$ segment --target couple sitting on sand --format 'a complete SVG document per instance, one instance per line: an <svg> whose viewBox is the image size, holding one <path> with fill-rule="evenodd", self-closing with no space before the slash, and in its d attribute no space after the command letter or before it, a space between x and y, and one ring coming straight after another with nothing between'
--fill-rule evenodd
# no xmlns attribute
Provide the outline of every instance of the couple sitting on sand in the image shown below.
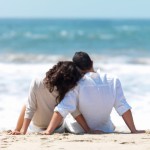
<svg viewBox="0 0 150 150"><path fill-rule="evenodd" d="M122 90L121 84L118 78L110 76L106 74L102 74L99 70L94 72L93 66L93 62L87 53L83 52L76 52L73 57L73 61L60 61L55 66L46 73L46 77L43 79L35 79L31 84L27 104L23 107L17 123L16 129L10 133L15 135L20 134L26 134L28 128L32 119L32 125L30 125L34 131L41 131L42 134L46 134L48 135L54 132L62 132L65 127L64 123L65 121L65 117L70 113L75 119L77 121L71 124L66 120L66 124L68 123L68 130L75 133L82 133L80 132L89 133L109 133L114 132L115 128L110 118L111 113L113 108L114 107L120 116L121 116L132 133L143 133L144 131L140 130L136 130L133 120L131 110L130 112L131 107L127 103Z"/></svg>

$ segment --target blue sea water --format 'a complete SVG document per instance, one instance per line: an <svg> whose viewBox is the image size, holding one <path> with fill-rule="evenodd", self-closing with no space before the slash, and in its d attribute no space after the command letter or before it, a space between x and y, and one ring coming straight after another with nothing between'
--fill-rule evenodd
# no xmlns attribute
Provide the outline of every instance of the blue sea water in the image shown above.
<svg viewBox="0 0 150 150"><path fill-rule="evenodd" d="M61 55L63 54L68 55L72 55L76 51L81 49L85 50L90 53L98 54L115 55L129 55L134 56L145 55L150 54L150 46L149 42L150 36L150 20L60 20L54 19L50 20L46 19L0 19L0 53L4 53L12 54L10 53L37 54Z"/></svg>
<svg viewBox="0 0 150 150"><path fill-rule="evenodd" d="M26 102L30 83L34 76L43 76L47 70L60 60L70 60L75 52L80 50L88 52L94 61L94 65L95 69L100 68L102 72L105 72L119 76L127 99L133 108L133 113L135 117L135 122L138 128L150 128L150 121L149 117L150 113L150 70L150 20L108 20L72 19L20 19L0 19L0 95L0 117L2 122L0 125L0 129L8 129L15 126L16 120L22 105ZM120 118L114 113L112 117L116 126L124 126Z"/></svg>

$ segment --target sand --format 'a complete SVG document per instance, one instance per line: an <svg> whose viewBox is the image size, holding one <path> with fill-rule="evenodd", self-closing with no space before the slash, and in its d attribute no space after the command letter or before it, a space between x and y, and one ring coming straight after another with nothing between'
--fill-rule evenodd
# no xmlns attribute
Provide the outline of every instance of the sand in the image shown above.
<svg viewBox="0 0 150 150"><path fill-rule="evenodd" d="M134 150L150 150L150 132L149 132L142 134L133 134L123 133L103 134L99 135L85 134L77 135L68 133L64 133L60 134L56 133L52 135L40 135L36 133L34 133L23 135L10 135L9 136L7 132L0 132L0 150L39 150L43 149L62 150L75 150L79 149L86 150L92 150L90 149L97 150L125 150L129 149Z"/></svg>

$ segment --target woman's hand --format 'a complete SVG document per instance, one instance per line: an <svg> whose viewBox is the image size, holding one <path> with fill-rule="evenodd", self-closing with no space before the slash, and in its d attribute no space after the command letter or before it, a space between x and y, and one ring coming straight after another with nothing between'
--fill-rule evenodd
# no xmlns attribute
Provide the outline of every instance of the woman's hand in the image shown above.
<svg viewBox="0 0 150 150"><path fill-rule="evenodd" d="M11 135L20 135L24 134L19 131L15 130L13 131L12 131L8 134Z"/></svg>

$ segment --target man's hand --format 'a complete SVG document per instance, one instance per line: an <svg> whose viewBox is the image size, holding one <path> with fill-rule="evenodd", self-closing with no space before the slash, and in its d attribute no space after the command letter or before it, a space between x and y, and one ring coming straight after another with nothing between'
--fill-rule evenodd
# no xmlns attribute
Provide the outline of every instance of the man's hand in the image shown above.
<svg viewBox="0 0 150 150"><path fill-rule="evenodd" d="M129 110L125 112L122 116L122 117L124 121L128 127L130 129L131 133L136 133L137 131L135 126L134 123L131 110Z"/></svg>
<svg viewBox="0 0 150 150"><path fill-rule="evenodd" d="M87 132L85 133L92 134L104 134L105 132L101 130L90 130Z"/></svg>
<svg viewBox="0 0 150 150"><path fill-rule="evenodd" d="M130 133L134 134L145 133L147 132L144 130L137 130Z"/></svg>
<svg viewBox="0 0 150 150"><path fill-rule="evenodd" d="M51 134L48 130L46 130L40 133L43 135L50 135Z"/></svg>
<svg viewBox="0 0 150 150"><path fill-rule="evenodd" d="M82 114L79 115L75 118L76 120L84 130L86 134L87 133L90 133L91 131L86 122Z"/></svg>
<svg viewBox="0 0 150 150"><path fill-rule="evenodd" d="M94 130L90 132L93 134L103 134L106 133L100 130Z"/></svg>
<svg viewBox="0 0 150 150"><path fill-rule="evenodd" d="M59 112L54 112L54 113L48 127L47 128L43 133L42 131L43 134L48 135L52 134L55 130L58 126L59 127L62 122L63 118L60 114Z"/></svg>
<svg viewBox="0 0 150 150"><path fill-rule="evenodd" d="M122 117L129 129L130 129L131 133L135 134L142 133L146 133L146 131L144 130L136 130L136 127L135 127L132 115L131 110L129 110L123 114Z"/></svg>

